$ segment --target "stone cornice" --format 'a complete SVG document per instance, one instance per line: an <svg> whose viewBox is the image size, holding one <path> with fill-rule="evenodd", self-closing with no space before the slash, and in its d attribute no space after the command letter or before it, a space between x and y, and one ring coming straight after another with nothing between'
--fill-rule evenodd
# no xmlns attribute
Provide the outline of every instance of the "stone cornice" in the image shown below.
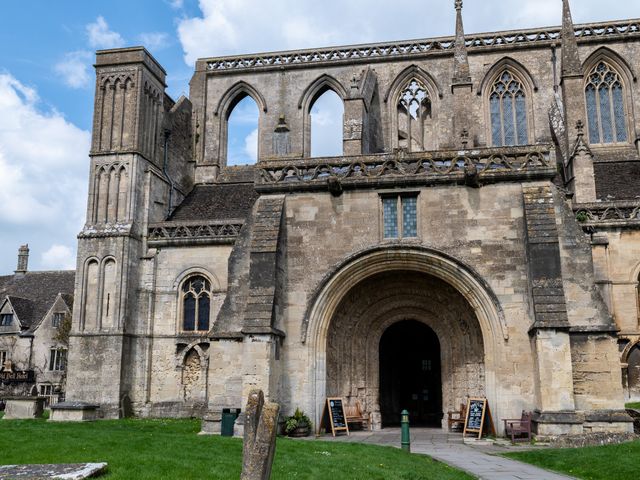
<svg viewBox="0 0 640 480"><path fill-rule="evenodd" d="M151 247L174 246L183 246L201 244L233 244L238 236L243 224L243 220L229 220L224 222L218 221L170 221L150 224L148 230L148 245Z"/></svg>
<svg viewBox="0 0 640 480"><path fill-rule="evenodd" d="M577 220L584 230L592 230L595 228L627 228L640 229L640 200L625 201L613 201L576 204L572 207Z"/></svg>
<svg viewBox="0 0 640 480"><path fill-rule="evenodd" d="M455 36L436 38L312 49L251 54L247 55L206 58L198 60L196 70L215 74L220 74L259 69L275 69L346 64L353 63L368 63L393 60L412 59L438 54L453 55L455 48ZM469 53L497 49L520 47L540 47L559 42L561 34L561 26L544 28L528 29L466 35L465 43ZM640 37L640 19L625 20L576 25L574 29L577 43L585 43L596 41L626 39L630 37Z"/></svg>
<svg viewBox="0 0 640 480"><path fill-rule="evenodd" d="M402 149L390 154L383 154L291 160L263 161L257 165L255 187L258 192L282 192L304 190L324 190L339 191L343 188L373 188L415 185L452 184L485 184L498 182L553 178L557 171L554 149L548 145L534 145L530 146L407 153Z"/></svg>

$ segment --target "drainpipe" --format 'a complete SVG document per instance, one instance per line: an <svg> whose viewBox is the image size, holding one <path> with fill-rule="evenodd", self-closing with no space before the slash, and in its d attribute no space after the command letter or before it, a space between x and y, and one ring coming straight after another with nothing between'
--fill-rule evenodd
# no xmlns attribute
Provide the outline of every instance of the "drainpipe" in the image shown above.
<svg viewBox="0 0 640 480"><path fill-rule="evenodd" d="M173 199L174 183L168 173L167 167L168 161L168 144L171 131L167 129L164 132L164 144L163 173L170 185L169 199L168 203L167 216L167 220L172 212L172 203Z"/></svg>

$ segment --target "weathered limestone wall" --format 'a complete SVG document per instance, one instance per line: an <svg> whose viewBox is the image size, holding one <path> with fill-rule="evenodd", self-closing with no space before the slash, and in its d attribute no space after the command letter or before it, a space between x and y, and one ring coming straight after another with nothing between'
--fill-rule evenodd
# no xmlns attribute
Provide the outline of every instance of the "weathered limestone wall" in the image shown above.
<svg viewBox="0 0 640 480"><path fill-rule="evenodd" d="M288 255L284 329L288 332L283 351L287 376L283 378L283 407L286 412L300 406L309 411L315 411L314 396L310 383L313 376L325 372L315 372L307 346L299 340L303 334L305 312L322 280L350 255L378 245L426 246L440 250L459 259L478 272L497 296L506 316L505 334L509 341L503 339L494 361L495 369L486 373L495 383L500 405L493 406L496 417L518 414L523 408L532 409L534 405L532 353L527 332L533 321L528 310L528 289L521 188L518 184L486 186L479 189L448 187L416 188L418 198L419 238L396 241L383 240L381 230L381 201L377 191L349 191L338 197L319 193L288 196L286 210Z"/></svg>

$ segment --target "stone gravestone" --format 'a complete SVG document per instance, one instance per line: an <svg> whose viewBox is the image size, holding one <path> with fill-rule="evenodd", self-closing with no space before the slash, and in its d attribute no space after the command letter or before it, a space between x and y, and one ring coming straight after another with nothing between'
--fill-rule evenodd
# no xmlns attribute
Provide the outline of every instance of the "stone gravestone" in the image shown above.
<svg viewBox="0 0 640 480"><path fill-rule="evenodd" d="M264 401L264 393L260 390L252 390L249 395L245 412L244 440L243 445L243 464L241 480L269 480L275 451L277 425L279 409L279 404Z"/></svg>

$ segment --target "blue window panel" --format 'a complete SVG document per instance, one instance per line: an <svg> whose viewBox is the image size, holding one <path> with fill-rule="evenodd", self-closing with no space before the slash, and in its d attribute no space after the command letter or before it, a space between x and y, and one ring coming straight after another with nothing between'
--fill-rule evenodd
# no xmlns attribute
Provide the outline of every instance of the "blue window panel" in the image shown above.
<svg viewBox="0 0 640 480"><path fill-rule="evenodd" d="M626 142L627 140L623 98L622 87L619 83L615 83L612 88L613 106L614 110L616 133L616 140L619 142Z"/></svg>
<svg viewBox="0 0 640 480"><path fill-rule="evenodd" d="M490 98L491 127L492 129L492 142L493 146L502 146L502 132L500 113L500 100L498 95L492 95Z"/></svg>
<svg viewBox="0 0 640 480"><path fill-rule="evenodd" d="M417 197L402 197L401 200L402 204L403 226L403 237L417 237Z"/></svg>
<svg viewBox="0 0 640 480"><path fill-rule="evenodd" d="M209 329L210 305L210 300L208 294L202 294L198 299L198 326L197 330L202 331Z"/></svg>
<svg viewBox="0 0 640 480"><path fill-rule="evenodd" d="M195 330L195 317L196 301L194 297L190 294L185 296L184 301L184 309L183 316L184 314L183 326L183 330L187 331L191 331Z"/></svg>
<svg viewBox="0 0 640 480"><path fill-rule="evenodd" d="M397 202L397 198L393 197L391 198L383 198L383 220L384 238L398 238L398 221Z"/></svg>
<svg viewBox="0 0 640 480"><path fill-rule="evenodd" d="M596 103L596 92L594 86L588 85L586 91L586 96L587 112L589 132L589 138L591 143L600 143L599 125L597 108Z"/></svg>
<svg viewBox="0 0 640 480"><path fill-rule="evenodd" d="M613 143L613 127L611 115L611 108L609 96L609 89L603 85L598 91L600 103L600 110L602 134L602 139L603 143Z"/></svg>
<svg viewBox="0 0 640 480"><path fill-rule="evenodd" d="M515 145L515 134L513 108L513 98L507 94L503 99L503 116L504 138L504 145Z"/></svg>
<svg viewBox="0 0 640 480"><path fill-rule="evenodd" d="M524 145L528 143L527 128L526 104L524 95L521 93L516 96L516 105L515 103L516 111L517 133L517 145Z"/></svg>

